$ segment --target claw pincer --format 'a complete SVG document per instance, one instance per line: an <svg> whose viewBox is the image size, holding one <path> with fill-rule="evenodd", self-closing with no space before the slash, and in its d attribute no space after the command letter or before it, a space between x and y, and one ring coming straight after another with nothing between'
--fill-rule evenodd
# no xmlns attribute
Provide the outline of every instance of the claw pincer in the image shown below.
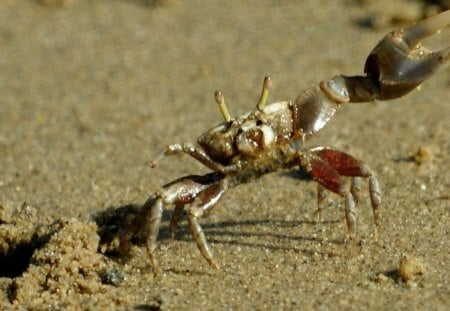
<svg viewBox="0 0 450 311"><path fill-rule="evenodd" d="M383 100L391 99L403 96L413 90L433 75L439 69L449 62L450 56L450 46L435 52L430 51L423 46L420 41L436 33L450 24L450 9L439 14L404 28L391 32L381 41L377 45L368 56L365 66L365 72L374 82L379 84L379 95L378 99Z"/></svg>

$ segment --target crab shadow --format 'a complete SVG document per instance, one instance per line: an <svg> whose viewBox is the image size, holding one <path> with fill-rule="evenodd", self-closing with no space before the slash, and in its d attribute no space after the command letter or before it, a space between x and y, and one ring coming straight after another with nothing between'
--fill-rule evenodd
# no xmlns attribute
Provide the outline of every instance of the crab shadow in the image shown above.
<svg viewBox="0 0 450 311"><path fill-rule="evenodd" d="M126 3L134 4L133 5L139 6L146 9L157 9L157 8L170 6L171 2L168 0L119 0Z"/></svg>
<svg viewBox="0 0 450 311"><path fill-rule="evenodd" d="M345 239L327 239L319 238L312 234L309 236L292 233L292 229L310 227L312 233L317 225L337 224L340 220L323 221L321 222L305 220L290 220L258 219L215 222L208 222L206 218L201 224L209 243L235 245L273 250L287 250L308 253L313 252L288 243L290 242L312 242L334 244L343 244ZM122 235L129 229L141 206L137 204L129 204L117 207L111 207L92 216L93 220L97 223L100 240L100 246L101 252L110 257L121 257L126 258L130 255L129 247L122 248L117 241L121 240ZM158 236L159 242L173 239L169 226L172 215L172 210L166 208L163 212L161 229ZM175 236L175 240L194 242L188 227L186 211L184 213ZM148 233L146 228L139 228L130 241L131 245L145 246ZM280 241L281 243L271 241Z"/></svg>
<svg viewBox="0 0 450 311"><path fill-rule="evenodd" d="M321 222L296 220L292 221L282 220L253 219L251 220L227 221L214 223L204 222L202 227L209 243L219 244L234 245L274 251L281 250L310 254L318 251L299 247L306 242L324 243L333 244L343 244L345 239L328 239L320 238L314 235L302 235L291 232L297 228L300 230L306 226L311 228L310 232L314 231L312 228L318 225L334 224L339 222L338 220L334 221L325 221ZM189 242L194 241L187 225L183 225L179 230L176 239ZM172 238L169 234L168 239Z"/></svg>

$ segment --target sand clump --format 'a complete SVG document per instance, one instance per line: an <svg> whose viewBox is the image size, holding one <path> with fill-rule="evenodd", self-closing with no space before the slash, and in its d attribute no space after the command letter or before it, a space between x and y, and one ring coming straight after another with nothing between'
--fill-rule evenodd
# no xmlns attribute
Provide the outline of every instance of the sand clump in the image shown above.
<svg viewBox="0 0 450 311"><path fill-rule="evenodd" d="M424 275L425 271L425 268L423 263L416 257L411 255L406 254L401 257L399 264L399 275L403 281L408 282L416 279L420 276Z"/></svg>
<svg viewBox="0 0 450 311"><path fill-rule="evenodd" d="M14 210L2 207L0 231L0 251L3 257L3 270L9 269L16 272L10 275L3 273L8 278L2 278L1 285L5 287L3 291L9 307L14 306L20 308L40 308L44 306L55 309L76 309L80 301L106 307L118 303L118 300L104 299L102 293L116 289L111 284L117 283L117 273L108 273L113 270L111 261L98 252L100 238L97 232L97 225L93 222L83 223L75 219L61 219L49 224L36 224L37 210L27 205ZM28 258L28 262L20 262L4 259L15 255L21 249L21 258ZM116 277L111 281L111 275Z"/></svg>

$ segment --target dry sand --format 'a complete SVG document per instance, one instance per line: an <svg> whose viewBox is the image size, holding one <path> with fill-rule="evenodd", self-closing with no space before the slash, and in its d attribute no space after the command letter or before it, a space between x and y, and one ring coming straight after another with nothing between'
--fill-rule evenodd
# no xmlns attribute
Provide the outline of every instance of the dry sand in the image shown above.
<svg viewBox="0 0 450 311"><path fill-rule="evenodd" d="M367 194L359 207L358 245L352 249L345 241L342 199L330 194L324 223L314 221L316 185L298 173L280 172L231 190L202 224L221 269L213 271L199 253L183 220L180 240L171 240L167 226L171 210L165 214L157 252L163 272L153 277L143 245L138 241L124 258L108 252L104 243L114 236L152 192L165 183L185 174L207 172L200 164L185 156L164 159L156 169L149 169L145 162L166 144L191 140L222 120L211 95L219 87L225 94L233 116L252 109L259 95L262 78L269 73L273 78L272 100L293 99L303 89L337 74L361 74L367 53L396 23L420 17L422 10L415 1L403 2L401 8L372 8L372 1L201 1L114 0L30 1L4 0L0 2L0 308L5 309L69 309L206 310L359 309L450 310L449 177L450 148L449 127L450 70L446 68L415 92L395 101L345 106L310 145L332 145L365 160L378 174L383 193L383 232L378 242L373 241L374 228ZM427 42L434 48L450 45L449 29ZM366 27L371 20L376 27Z"/></svg>

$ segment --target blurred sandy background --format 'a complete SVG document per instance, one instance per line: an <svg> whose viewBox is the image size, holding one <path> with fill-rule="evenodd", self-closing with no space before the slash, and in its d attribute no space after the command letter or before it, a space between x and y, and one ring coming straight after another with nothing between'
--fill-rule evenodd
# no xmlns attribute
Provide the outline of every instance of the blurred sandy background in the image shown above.
<svg viewBox="0 0 450 311"><path fill-rule="evenodd" d="M127 260L100 252L99 243L103 217L138 207L161 185L183 175L205 173L204 166L185 156L164 159L156 169L149 169L145 162L166 144L194 140L200 133L222 121L212 94L217 89L224 91L231 114L238 115L250 110L257 101L263 76L273 76L272 101L294 99L301 90L337 74L361 74L366 55L388 31L438 10L439 6L413 1L384 2L364 1L226 1L64 0L31 1L4 0L0 2L0 306L4 309L68 309L209 310L370 309L445 310L450 308L449 177L450 72L448 67L413 93L396 101L346 106L309 144L334 146L365 160L378 174L383 193L383 233L378 244L373 241L373 224L367 192L359 210L359 243L357 253L352 255L344 241L346 231L341 198L331 195L322 225L314 220L316 185L296 173L282 172L269 175L256 182L232 189L202 224L222 270L213 271L201 257L184 221L180 240L171 240L167 227L170 211L165 214L158 253L163 271L157 278L150 272L144 246L134 245ZM399 260L406 254L418 261L418 268L407 283L399 277ZM435 49L450 45L449 28L426 42Z"/></svg>

